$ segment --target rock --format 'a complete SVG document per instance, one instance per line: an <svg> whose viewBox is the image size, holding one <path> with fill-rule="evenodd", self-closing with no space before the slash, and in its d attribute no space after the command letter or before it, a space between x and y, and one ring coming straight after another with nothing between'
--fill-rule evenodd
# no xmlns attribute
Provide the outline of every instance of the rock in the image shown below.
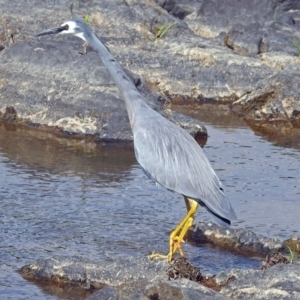
<svg viewBox="0 0 300 300"><path fill-rule="evenodd" d="M297 104L298 98L293 96L299 94L298 85L294 85L293 92L280 93L281 82L297 81L300 60L296 46L300 43L298 37L300 8L297 1L285 1L275 0L267 2L241 0L232 0L224 2L220 0L207 0L199 2L174 0L170 1L107 1L91 0L87 6L77 2L72 6L72 12L77 16L88 16L90 25L101 38L124 67L132 72L136 84L152 106L162 113L167 105L198 102L221 102L230 103L237 101L234 107L236 112L250 119L257 118L267 120L274 115L290 119L299 119ZM128 140L132 139L125 108L116 87L95 53L90 48L87 55L78 54L82 51L81 41L74 37L45 37L38 39L33 37L34 33L46 28L60 24L71 17L70 3L57 1L49 3L23 2L13 3L0 0L0 4L3 9L0 19L0 96L0 110L4 113L7 107L13 107L17 115L17 121L24 121L27 125L38 124L60 128L62 132L90 135L98 139ZM278 87L272 95L263 92L263 99L267 104L256 112L254 108L250 113L245 113L249 105L242 109L242 103L255 102L261 98L258 86L264 91L268 91L278 83ZM156 39L157 31L165 24L172 24L162 38ZM198 135L202 127L199 123L190 130ZM284 68L284 73L276 74Z"/></svg>
<svg viewBox="0 0 300 300"><path fill-rule="evenodd" d="M21 273L27 280L34 280L45 281L49 283L55 282L66 287L71 286L78 287L92 291L97 289L101 289L88 299L130 299L227 299L227 298L205 287L200 284L184 278L179 279L175 281L170 281L167 277L167 270L169 266L166 260L151 260L145 257L141 258L129 257L116 259L99 263L94 262L78 257L55 257L43 260L41 259L21 268ZM191 271L191 265L188 270Z"/></svg>
<svg viewBox="0 0 300 300"><path fill-rule="evenodd" d="M245 300L250 299L279 300L290 299L288 300L296 299L300 299L300 291L299 287L300 273L300 266L292 264L278 264L264 271L252 271L242 276L237 278L221 290L222 294L233 299L241 299Z"/></svg>
<svg viewBox="0 0 300 300"><path fill-rule="evenodd" d="M253 91L245 95L233 103L232 106L233 111L247 119L277 121L289 120L292 121L298 121L300 114L300 105L299 86L300 74L298 70L290 71L292 70L285 70L279 72L275 75L265 79L255 87Z"/></svg>
<svg viewBox="0 0 300 300"><path fill-rule="evenodd" d="M132 140L132 135L124 102L120 97L118 90L95 52L82 56L69 43L61 42L45 41L45 43L34 42L30 43L15 43L8 50L4 50L1 57L3 62L2 73L5 78L11 78L4 81L0 98L2 117L3 122L14 122L58 128L67 134L92 136L96 140ZM161 103L157 101L158 95L150 92L141 82L139 78L131 74L133 80L138 86L141 92L149 102L149 105L169 118ZM195 136L207 133L201 123L176 113L171 116L180 126L181 122L188 123L187 130ZM7 107L14 110L14 119L7 118ZM22 68L27 71L19 73ZM15 87L20 87L17 91Z"/></svg>
<svg viewBox="0 0 300 300"><path fill-rule="evenodd" d="M210 38L217 37L223 32L226 32L227 46L235 52L247 56L254 56L260 53L267 52L278 52L289 53L293 55L297 54L296 50L291 41L292 38L297 36L297 32L300 27L300 23L299 19L300 13L300 6L298 1L287 1L275 0L266 2L262 2L258 0L251 1L243 0L230 0L225 2L221 0L208 0L200 1L175 0L171 1L155 1L164 8L171 14L184 20L192 31L198 35ZM262 41L267 44L266 51L259 51L259 47ZM177 12L182 12L179 16Z"/></svg>
<svg viewBox="0 0 300 300"><path fill-rule="evenodd" d="M235 269L231 269L233 270L226 271L222 271L216 275L214 279L216 283L217 284L221 285L225 285L229 282L236 280L237 278L241 278L248 274L256 273L258 271L256 270L249 270Z"/></svg>
<svg viewBox="0 0 300 300"><path fill-rule="evenodd" d="M168 279L178 279L185 278L194 281L199 282L202 278L202 276L199 268L192 266L190 262L184 257L179 257L181 258L174 259L170 262L170 266L167 270L168 275Z"/></svg>
<svg viewBox="0 0 300 300"><path fill-rule="evenodd" d="M5 114L7 107L14 108L15 114L14 123L21 123L37 128L52 127L55 131L72 135L82 135L89 136L96 140L133 140L124 103L121 98L118 90L97 54L90 49L87 55L82 55L82 41L73 37L67 37L62 40L59 36L41 40L33 37L34 33L41 30L46 26L54 26L70 18L70 9L59 3L53 3L48 6L41 4L20 4L16 5L5 5L5 11L0 22L13 30L4 32L3 47L0 57L1 66L0 79L0 109L3 121L8 121ZM128 71L136 86L154 109L169 118L161 100L166 97L154 91L150 91L142 78ZM206 135L206 131L200 122L174 112L171 119L185 127L194 137ZM91 17L91 25L96 24L100 25L99 16L96 12L102 7L105 12L107 4L95 0L94 5L101 4ZM30 14L36 9L42 19L45 14L48 23L32 24ZM59 11L54 20L47 19L46 15L53 9ZM19 20L20 10L28 10L28 20ZM131 9L125 5L124 17L130 18ZM118 1L108 3L119 11ZM85 9L76 6L77 13ZM11 33L14 37L13 42L8 38ZM125 59L124 65L128 64Z"/></svg>
<svg viewBox="0 0 300 300"><path fill-rule="evenodd" d="M228 228L224 228L212 223L199 222L198 224L192 226L188 232L186 238L187 241L198 243L209 243L221 248L230 250L231 251L239 252L248 255L255 255L264 256L276 252L280 250L284 250L284 247L281 241L277 239L272 239L255 233L249 230L241 229Z"/></svg>
<svg viewBox="0 0 300 300"><path fill-rule="evenodd" d="M192 299L299 299L300 295L298 284L300 277L300 265L279 263L263 271L259 270L241 270L235 269L221 272L215 276L204 276L186 260L180 258L170 265L164 260L151 260L147 258L125 257L99 262L95 262L79 257L56 257L38 260L23 267L20 271L23 277L36 283L43 288L50 290L49 286L55 284L60 286L59 295L64 290L69 291L71 287L81 294L89 292L94 294L88 299ZM177 276L170 276L170 268L176 271ZM198 282L186 279L187 274L190 279L192 275L196 275L193 279ZM219 293L205 286L209 286L221 292ZM52 287L52 294L56 287ZM40 282L44 282L44 287Z"/></svg>
<svg viewBox="0 0 300 300"><path fill-rule="evenodd" d="M285 246L289 248L291 248L289 249L297 254L300 254L300 238L296 237L291 237L293 238L284 241L283 244Z"/></svg>
<svg viewBox="0 0 300 300"><path fill-rule="evenodd" d="M168 265L166 260L151 260L147 257L138 258L134 257L130 257L113 259L110 261L94 262L81 257L67 257L57 256L49 259L40 259L26 266L22 267L21 272L24 277L28 279L36 279L52 281L63 281L78 285L84 288L90 288L91 285L95 286L104 285L117 286L124 283L141 280L147 280L148 282L152 282L165 279L166 277L166 270Z"/></svg>
<svg viewBox="0 0 300 300"><path fill-rule="evenodd" d="M195 34L215 42L213 48L217 44L225 46L242 57L251 57L272 68L267 76L266 72L261 80L254 79L248 86L248 90L244 88L245 94L241 94L241 83L239 79L233 86L229 82L229 78L225 79L224 85L228 85L237 99L233 104L233 111L248 120L261 120L265 125L266 121L273 121L269 126L271 133L280 130L282 134L288 134L299 135L299 96L300 92L299 79L299 66L300 62L299 53L300 6L298 1L283 1L277 0L266 2L241 0L231 0L225 2L221 0L207 0L196 2L175 0L168 3L168 11L175 16L177 11L184 6L185 12L183 19ZM253 68L246 76L252 80L256 73ZM290 122L282 127L282 123L274 125L274 121ZM242 64L249 67L250 60L244 60ZM239 78L243 72L239 70L236 74ZM215 62L222 70L220 62ZM157 2L165 8L166 4ZM230 72L230 68L226 69Z"/></svg>
<svg viewBox="0 0 300 300"><path fill-rule="evenodd" d="M288 258L284 256L280 253L274 253L270 255L267 255L266 260L265 260L260 268L262 270L268 269L269 268L277 264L287 264L293 262L288 259Z"/></svg>
<svg viewBox="0 0 300 300"><path fill-rule="evenodd" d="M196 300L200 299L207 300L209 299L214 300L221 300L230 299L195 282L184 279L173 281L166 281L158 283L154 283L150 284L144 281L140 282L136 282L128 284L124 284L118 287L108 287L104 288L97 292L95 294L88 298L89 300L112 299L137 299L146 300L150 299L181 300Z"/></svg>

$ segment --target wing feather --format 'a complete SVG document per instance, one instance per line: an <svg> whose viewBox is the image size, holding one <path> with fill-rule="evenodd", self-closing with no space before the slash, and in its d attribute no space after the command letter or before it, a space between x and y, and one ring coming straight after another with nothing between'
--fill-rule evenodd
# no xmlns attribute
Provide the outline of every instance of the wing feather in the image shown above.
<svg viewBox="0 0 300 300"><path fill-rule="evenodd" d="M148 119L139 120L138 125L133 127L134 141L135 151L137 160L148 176L167 189L174 191L203 203L212 213L228 220L235 219L235 214L228 199L223 192L222 185L216 174L210 164L204 152L194 139L183 129L167 120L155 112L155 114L152 118L148 114Z"/></svg>

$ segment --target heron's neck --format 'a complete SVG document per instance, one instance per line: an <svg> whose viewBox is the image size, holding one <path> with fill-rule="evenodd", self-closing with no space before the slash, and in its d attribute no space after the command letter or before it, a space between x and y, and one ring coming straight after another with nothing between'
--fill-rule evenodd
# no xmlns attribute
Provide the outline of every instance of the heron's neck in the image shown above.
<svg viewBox="0 0 300 300"><path fill-rule="evenodd" d="M114 81L118 87L125 101L126 106L131 125L133 126L135 118L138 114L138 110L147 105L141 95L132 81L124 71L120 64L116 60L103 43L91 32L91 38L87 41L90 45L99 55L104 65L107 69L111 75Z"/></svg>

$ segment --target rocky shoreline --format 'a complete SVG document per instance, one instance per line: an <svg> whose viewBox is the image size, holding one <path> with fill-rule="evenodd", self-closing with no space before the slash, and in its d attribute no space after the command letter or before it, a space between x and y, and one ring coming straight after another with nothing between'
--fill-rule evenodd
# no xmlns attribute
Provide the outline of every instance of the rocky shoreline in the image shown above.
<svg viewBox="0 0 300 300"><path fill-rule="evenodd" d="M200 122L171 110L173 105L211 103L228 105L232 111L248 122L255 130L263 127L266 132L300 136L300 6L299 1L280 1L214 0L193 1L165 0L88 1L88 5L80 1L8 1L0 0L2 10L0 18L0 118L2 122L53 132L73 137L90 138L96 141L131 141L132 137L125 106L116 87L95 52L88 48L88 54L82 55L82 43L74 37L62 37L37 39L33 37L36 32L60 24L74 15L81 18L87 17L89 24L127 71L151 107L186 129L195 137L207 135L206 130ZM169 267L165 262L151 261L145 258L138 259L129 257L123 261L102 262L98 263L87 261L82 258L53 257L46 260L39 260L21 268L23 276L31 280L51 280L68 285L80 282L80 290L100 289L90 299L172 299L277 299L300 299L299 287L300 267L296 264L278 264L265 270L234 270L217 274L214 280L223 287L219 293L185 278L169 281L165 272ZM227 238L226 246L246 252L267 255L283 249L282 242L269 240L242 230L238 232L206 228L199 225L188 237L217 244L216 235L222 245ZM162 37L158 34L164 25L169 28Z"/></svg>
<svg viewBox="0 0 300 300"><path fill-rule="evenodd" d="M226 230L211 223L200 223L189 231L187 240L199 243L201 235L201 243L214 240L214 245L232 251L237 251L247 254L267 256L266 260L263 262L260 270L248 269L235 269L212 275L201 274L201 270L193 266L185 259L177 258L169 264L166 260L151 260L146 257L128 257L113 259L109 261L91 261L81 257L53 257L46 259L39 259L21 268L20 272L23 277L38 284L42 288L52 285L59 286L67 291L72 287L80 293L85 293L84 298L95 299L221 299L299 299L300 295L298 287L300 276L300 266L298 262L291 262L288 257L279 253L287 253L287 249L283 243L276 239L272 239L258 235L251 231L241 230ZM228 243L223 243L225 238Z"/></svg>
<svg viewBox="0 0 300 300"><path fill-rule="evenodd" d="M126 111L117 89L96 54L91 49L83 56L81 41L73 37L63 37L38 39L33 37L34 33L70 19L72 6L73 15L80 17L87 16L89 24L106 44L124 67L131 74L134 81L151 106L183 126L191 121L194 136L205 134L200 123L171 112L172 104L204 103L209 102L230 104L233 111L247 120L256 122L274 131L279 129L282 134L298 134L300 114L299 97L299 69L300 63L299 46L300 10L298 1L232 1L224 3L220 0L208 1L89 1L89 5L68 2L52 1L47 4L32 1L15 4L2 3L3 12L0 18L0 108L2 120L7 122L6 113L8 107L14 109L15 115L14 121L37 128L47 126L55 131L72 135L94 136L94 140L132 140ZM170 25L168 31L160 38L158 31L166 24Z"/></svg>

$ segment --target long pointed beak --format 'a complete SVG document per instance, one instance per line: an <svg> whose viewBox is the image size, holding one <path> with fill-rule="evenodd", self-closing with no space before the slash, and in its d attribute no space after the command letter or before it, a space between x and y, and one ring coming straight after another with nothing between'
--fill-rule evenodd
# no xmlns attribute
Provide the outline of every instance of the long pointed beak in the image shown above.
<svg viewBox="0 0 300 300"><path fill-rule="evenodd" d="M35 37L47 35L52 34L57 34L63 31L63 30L67 30L68 27L64 26L60 26L58 27L52 28L41 32L36 34L35 33Z"/></svg>

